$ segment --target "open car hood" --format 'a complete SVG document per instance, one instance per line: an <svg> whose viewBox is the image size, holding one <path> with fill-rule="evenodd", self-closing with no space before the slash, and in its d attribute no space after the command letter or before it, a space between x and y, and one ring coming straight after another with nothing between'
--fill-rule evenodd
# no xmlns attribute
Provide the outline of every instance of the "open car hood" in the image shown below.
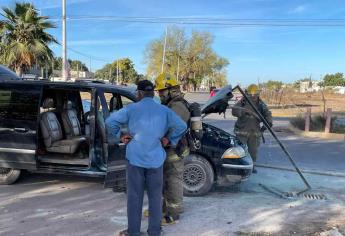
<svg viewBox="0 0 345 236"><path fill-rule="evenodd" d="M201 112L206 115L207 114L214 113L218 113L220 114L225 112L228 106L228 101L233 97L231 85L227 85L222 88L201 107Z"/></svg>

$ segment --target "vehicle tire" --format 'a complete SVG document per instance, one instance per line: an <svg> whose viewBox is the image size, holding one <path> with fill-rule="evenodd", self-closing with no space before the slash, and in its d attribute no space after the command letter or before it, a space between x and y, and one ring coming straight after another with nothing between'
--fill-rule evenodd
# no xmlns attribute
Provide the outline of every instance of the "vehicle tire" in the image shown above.
<svg viewBox="0 0 345 236"><path fill-rule="evenodd" d="M14 169L10 168L6 168L0 167L0 185L8 185L12 184L17 181L20 175L21 171L21 170Z"/></svg>
<svg viewBox="0 0 345 236"><path fill-rule="evenodd" d="M207 194L211 189L214 183L214 171L211 165L208 160L201 156L194 154L192 154L185 158L184 165L183 179L184 193L185 196L201 196Z"/></svg>

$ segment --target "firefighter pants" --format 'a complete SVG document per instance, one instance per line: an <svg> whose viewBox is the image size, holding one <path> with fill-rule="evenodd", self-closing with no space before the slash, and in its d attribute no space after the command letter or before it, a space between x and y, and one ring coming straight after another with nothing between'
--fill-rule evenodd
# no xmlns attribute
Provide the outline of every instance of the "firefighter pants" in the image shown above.
<svg viewBox="0 0 345 236"><path fill-rule="evenodd" d="M256 164L258 148L260 144L260 137L255 133L250 133L247 135L237 135L237 136L242 143L247 145L249 154L250 154L254 164L255 162Z"/></svg>
<svg viewBox="0 0 345 236"><path fill-rule="evenodd" d="M163 197L163 212L167 215L171 216L176 219L180 216L178 215L183 212L183 177L184 163L183 159L179 159L181 160L171 162L167 161L164 164L164 169L163 176L164 174Z"/></svg>

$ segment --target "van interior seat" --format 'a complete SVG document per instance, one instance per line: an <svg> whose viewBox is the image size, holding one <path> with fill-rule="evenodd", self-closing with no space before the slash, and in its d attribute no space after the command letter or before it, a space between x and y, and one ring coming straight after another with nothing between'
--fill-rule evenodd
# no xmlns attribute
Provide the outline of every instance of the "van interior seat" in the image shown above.
<svg viewBox="0 0 345 236"><path fill-rule="evenodd" d="M73 107L73 103L70 101L66 101L64 104L62 114L61 112L62 118L62 120L64 129L67 139L69 139L73 137L82 136L82 134L80 122L77 116L77 112L76 111Z"/></svg>
<svg viewBox="0 0 345 236"><path fill-rule="evenodd" d="M46 98L44 101L42 106L46 111L41 114L40 125L44 140L45 148L46 146L47 151L57 153L62 153L71 154L75 153L78 149L80 145L86 141L85 137L74 137L70 139L63 139L63 135L62 131L61 126L55 114L52 110L54 107L54 102L52 98Z"/></svg>

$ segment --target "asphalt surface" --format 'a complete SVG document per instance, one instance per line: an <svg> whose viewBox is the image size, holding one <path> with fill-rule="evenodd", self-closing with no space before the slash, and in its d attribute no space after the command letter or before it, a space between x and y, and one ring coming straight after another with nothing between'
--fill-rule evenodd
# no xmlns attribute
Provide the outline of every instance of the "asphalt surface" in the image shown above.
<svg viewBox="0 0 345 236"><path fill-rule="evenodd" d="M308 138L302 137L281 131L289 125L289 118L279 117L275 117L273 121L273 126L277 136L282 143L293 157L299 167L309 170L322 171L328 171L343 172L345 175L345 140L330 140L319 138ZM279 145L270 133L267 130L264 135L266 142L265 144L261 143L259 153L258 164L272 165L292 168L291 164ZM204 122L209 123L233 134L233 130L236 118L231 115L231 109L228 109L225 115L225 119L223 114L211 114L204 119ZM185 95L187 100L204 104L208 96L204 93L194 93ZM230 104L234 103L232 100Z"/></svg>
<svg viewBox="0 0 345 236"><path fill-rule="evenodd" d="M319 138L307 138L298 136L291 133L281 132L276 132L277 137L286 148L296 162L298 166L304 169L320 171L330 171L343 172L345 175L345 141L339 140L330 140ZM277 142L267 130L264 135L266 143L261 143L259 151L258 164L263 164L286 167L293 167ZM236 119L230 116L227 111L228 116L225 120L222 116L211 115L209 119L205 119L205 122L216 126L231 133L232 133ZM288 118L274 118L274 130L281 131L280 127L286 127L288 124Z"/></svg>
<svg viewBox="0 0 345 236"><path fill-rule="evenodd" d="M258 168L258 174L253 174L248 181L232 187L215 187L207 196L194 198L184 198L185 211L178 224L164 228L164 235L178 236L191 235L280 235L332 235L326 232L333 230L339 233L334 235L345 235L345 178L311 174L304 174L312 187L312 194L326 196L327 200L312 200L305 196L295 197L286 199L264 189L258 184L263 184L280 192L297 192L305 188L297 173L265 168ZM98 236L116 235L119 230L126 228L126 195L122 193L114 193L109 189L104 189L100 179L53 175L33 174L25 174L15 185L7 186L0 186L0 236L35 235L78 235L94 235ZM334 141L299 137L290 133L280 133L278 135L293 156L300 168L324 171L345 172L345 141ZM291 167L285 156L272 138L266 133L266 144L262 145L260 150L259 163ZM232 131L235 120L231 117L228 110L226 119L218 115L211 115L204 120L228 131ZM192 94L190 100L202 102L208 97L204 94ZM288 123L287 119L280 118L274 120L274 127L284 126ZM147 223L147 218L142 219L142 231L146 231Z"/></svg>

